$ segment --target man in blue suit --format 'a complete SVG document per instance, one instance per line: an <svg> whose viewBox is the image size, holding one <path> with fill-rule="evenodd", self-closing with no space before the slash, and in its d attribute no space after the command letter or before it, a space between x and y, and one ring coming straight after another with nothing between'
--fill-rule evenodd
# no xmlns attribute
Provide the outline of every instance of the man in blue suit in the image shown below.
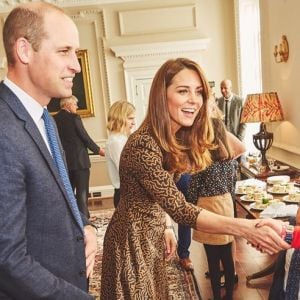
<svg viewBox="0 0 300 300"><path fill-rule="evenodd" d="M87 279L92 274L96 250L96 239L95 230L82 215L83 228L73 214L63 182L54 163L42 117L43 109L53 97L58 98L72 96L72 81L76 73L81 71L76 55L79 44L78 32L74 23L62 10L50 4L34 2L17 7L10 13L4 24L3 37L8 65L7 77L0 84L0 251L0 299L53 299L57 300L94 299L87 292L88 288Z"/></svg>

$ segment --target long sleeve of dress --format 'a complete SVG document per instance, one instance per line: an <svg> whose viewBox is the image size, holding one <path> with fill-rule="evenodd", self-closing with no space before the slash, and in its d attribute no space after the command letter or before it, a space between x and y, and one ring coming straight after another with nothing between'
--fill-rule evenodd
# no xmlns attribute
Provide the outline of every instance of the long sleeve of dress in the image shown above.
<svg viewBox="0 0 300 300"><path fill-rule="evenodd" d="M178 191L173 179L173 176L163 168L163 156L161 150L153 138L147 134L142 135L132 135L123 152L121 158L120 166L121 188L130 189L129 185L122 187L122 178L124 174L126 178L125 183L128 177L128 172L131 172L132 182L136 182L134 188L136 194L131 196L136 197L140 194L147 198L143 200L158 203L176 222L194 227L199 213L200 209L193 205L186 202L182 193Z"/></svg>

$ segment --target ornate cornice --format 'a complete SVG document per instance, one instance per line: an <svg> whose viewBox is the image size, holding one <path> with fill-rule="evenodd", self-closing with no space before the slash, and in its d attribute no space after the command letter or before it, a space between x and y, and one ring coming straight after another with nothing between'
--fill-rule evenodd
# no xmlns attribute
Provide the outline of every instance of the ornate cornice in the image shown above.
<svg viewBox="0 0 300 300"><path fill-rule="evenodd" d="M74 21L87 18L87 17L95 15L99 15L103 20L103 10L101 9L84 9L86 10L81 10L76 13L75 13L69 16L74 20ZM102 21L101 25L103 23Z"/></svg>
<svg viewBox="0 0 300 300"><path fill-rule="evenodd" d="M98 5L103 5L120 3L137 2L141 0L44 0L44 2L46 2L54 4L58 6L66 8L67 7L85 6ZM33 2L37 2L37 0L1 0L0 3L0 13L6 13L10 11L14 6L21 4Z"/></svg>
<svg viewBox="0 0 300 300"><path fill-rule="evenodd" d="M210 39L195 39L191 40L186 40L166 42L151 43L141 44L113 46L111 48L117 57L121 57L125 61L129 59L134 58L137 56L149 56L166 54L187 52L191 52L198 51L206 49Z"/></svg>
<svg viewBox="0 0 300 300"><path fill-rule="evenodd" d="M111 46L110 48L114 53L116 57L120 57L124 62L124 67L134 67L141 64L144 65L148 63L155 64L155 60L163 59L174 55L179 56L186 54L199 56L199 52L207 49L210 39L199 39L187 40L164 42L154 43L136 44L116 46Z"/></svg>

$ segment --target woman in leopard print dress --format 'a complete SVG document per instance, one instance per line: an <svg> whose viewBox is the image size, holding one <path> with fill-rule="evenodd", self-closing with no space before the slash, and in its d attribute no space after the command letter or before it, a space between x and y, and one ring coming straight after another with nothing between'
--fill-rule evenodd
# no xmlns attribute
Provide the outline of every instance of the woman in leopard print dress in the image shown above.
<svg viewBox="0 0 300 300"><path fill-rule="evenodd" d="M112 218L105 235L102 264L101 299L106 300L135 299L168 299L165 263L166 253L168 258L173 254L176 248L172 231L166 227L166 213L172 217L175 222L188 225L196 229L200 229L207 232L228 233L245 237L250 243L270 253L276 252L289 246L281 240L279 234L282 229L282 222L271 220L265 221L269 226L256 228L256 220L234 219L214 214L186 202L184 196L178 191L174 182L174 174L184 172L188 169L193 170L204 170L211 162L209 151L213 146L213 131L206 110L210 92L209 85L200 67L194 62L188 59L179 58L174 60L170 60L163 64L154 77L150 93L148 111L145 120L139 129L130 136L122 152L120 162L121 200Z"/></svg>

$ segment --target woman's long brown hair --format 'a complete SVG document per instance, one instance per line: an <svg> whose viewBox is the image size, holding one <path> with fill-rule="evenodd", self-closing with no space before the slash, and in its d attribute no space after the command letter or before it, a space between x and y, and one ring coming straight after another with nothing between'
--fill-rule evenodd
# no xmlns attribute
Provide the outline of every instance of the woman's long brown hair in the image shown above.
<svg viewBox="0 0 300 300"><path fill-rule="evenodd" d="M178 58L166 61L157 72L153 80L150 91L148 109L146 117L144 122L149 124L157 141L164 152L164 162L165 168L172 172L183 172L189 169L199 171L205 169L211 162L209 150L213 148L212 142L214 138L213 130L210 120L207 115L207 102L211 95L209 84L202 70L197 63L186 58ZM188 127L183 127L174 135L171 130L171 120L168 108L167 97L167 88L170 86L175 75L184 69L194 70L199 76L202 86L203 105L198 113L192 126Z"/></svg>
<svg viewBox="0 0 300 300"><path fill-rule="evenodd" d="M215 139L214 140L215 145L216 143L216 148L211 150L212 159L213 161L217 161L227 159L233 159L234 155L233 151L229 145L226 133L226 128L222 119L217 118L213 117L215 118L212 118L212 122L214 130Z"/></svg>

